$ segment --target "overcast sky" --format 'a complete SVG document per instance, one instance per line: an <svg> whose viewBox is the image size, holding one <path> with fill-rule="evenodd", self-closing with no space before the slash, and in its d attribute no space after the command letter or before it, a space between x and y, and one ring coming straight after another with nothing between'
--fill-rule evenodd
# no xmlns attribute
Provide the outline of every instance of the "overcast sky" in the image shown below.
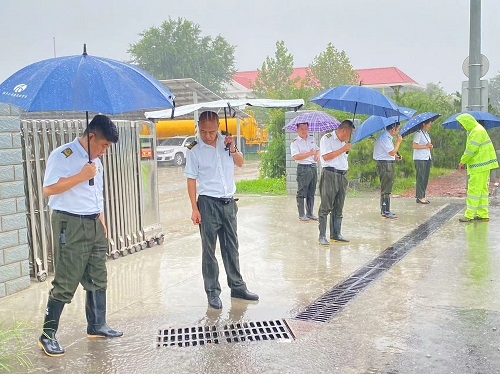
<svg viewBox="0 0 500 374"><path fill-rule="evenodd" d="M307 66L330 42L339 50L345 50L355 69L395 66L422 85L431 82L440 83L447 92L461 91L461 81L467 79L462 72L462 64L469 52L469 14L470 0L291 0L255 0L251 1L225 0L49 0L40 1L24 0L1 0L0 67L0 82L24 66L43 59L54 57L54 39L56 56L81 54L83 44L87 43L87 52L92 55L127 61L131 59L127 52L130 44L138 41L140 33L153 26L159 26L165 19L181 17L198 24L203 35L215 36L219 34L235 46L236 68L241 71L259 69L267 56L274 56L276 41L282 40L294 59L295 67ZM489 59L490 67L485 79L500 74L500 0L482 0L482 52Z"/></svg>

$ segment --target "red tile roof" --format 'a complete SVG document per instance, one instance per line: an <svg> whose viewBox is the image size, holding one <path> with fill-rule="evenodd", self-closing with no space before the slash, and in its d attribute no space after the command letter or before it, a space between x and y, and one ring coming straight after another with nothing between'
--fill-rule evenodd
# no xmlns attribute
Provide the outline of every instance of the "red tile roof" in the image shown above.
<svg viewBox="0 0 500 374"><path fill-rule="evenodd" d="M399 69L395 67L386 67L382 68L359 69L357 71L359 77L358 84L360 80L363 85L371 85L384 84L388 85L393 84L418 84L414 80L404 73ZM257 76L257 71L239 71L233 77L234 80L250 90L250 84L254 82ZM291 78L299 77L303 79L306 75L308 68L302 67L300 68L294 68Z"/></svg>

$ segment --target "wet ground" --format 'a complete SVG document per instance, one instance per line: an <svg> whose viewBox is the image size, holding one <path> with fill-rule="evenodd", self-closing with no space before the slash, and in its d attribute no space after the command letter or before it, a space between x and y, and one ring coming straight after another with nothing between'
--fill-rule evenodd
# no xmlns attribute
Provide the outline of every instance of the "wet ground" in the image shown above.
<svg viewBox="0 0 500 374"><path fill-rule="evenodd" d="M223 269L220 274L223 308L220 312L207 307L200 270L200 241L197 227L190 222L190 209L181 168L166 167L159 170L162 223L167 236L164 244L109 262L108 324L125 331L122 338L107 340L86 339L83 294L81 288L63 312L58 339L67 351L64 357L48 358L36 346L50 283L35 283L27 290L0 300L0 312L4 321L19 320L27 322L33 372L100 373L500 373L500 209L497 204L491 207L489 223L458 223L460 212L411 249L404 257L358 293L328 322L308 322L293 318L323 294L378 256L383 251L451 204L464 204L463 198L434 197L429 205L416 204L414 197L393 198L393 210L401 217L396 221L380 220L377 193L347 198L342 233L352 242L321 247L317 243L317 224L297 221L294 197L240 196L238 217L241 269L249 288L260 295L260 302L252 303L230 298ZM245 321L284 320L290 325L295 340L210 344L194 347L157 347L156 338L160 329L200 326L216 326ZM254 177L250 166L237 177Z"/></svg>

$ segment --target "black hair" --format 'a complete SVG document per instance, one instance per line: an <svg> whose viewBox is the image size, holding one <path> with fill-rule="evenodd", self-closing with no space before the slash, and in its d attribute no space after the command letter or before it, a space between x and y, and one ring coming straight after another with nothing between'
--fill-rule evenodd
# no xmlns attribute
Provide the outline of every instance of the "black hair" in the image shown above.
<svg viewBox="0 0 500 374"><path fill-rule="evenodd" d="M398 122L394 122L396 123L391 124L387 126L386 125L386 130L389 131L393 129L398 127L401 124Z"/></svg>
<svg viewBox="0 0 500 374"><path fill-rule="evenodd" d="M351 129L355 129L355 127L352 121L350 120L345 120L341 122L338 128L339 129L347 128Z"/></svg>
<svg viewBox="0 0 500 374"><path fill-rule="evenodd" d="M198 122L201 123L207 121L214 121L214 120L218 122L219 121L219 117L218 114L212 111L205 111L200 114Z"/></svg>
<svg viewBox="0 0 500 374"><path fill-rule="evenodd" d="M307 122L300 122L302 123L297 123L297 129L298 129L300 125L304 124L308 125L306 126L309 127L309 123Z"/></svg>
<svg viewBox="0 0 500 374"><path fill-rule="evenodd" d="M108 116L102 115L96 115L91 121L88 125L84 133L85 136L88 136L89 133L94 133L98 137L104 138L108 141L114 143L118 143L118 130L116 126Z"/></svg>

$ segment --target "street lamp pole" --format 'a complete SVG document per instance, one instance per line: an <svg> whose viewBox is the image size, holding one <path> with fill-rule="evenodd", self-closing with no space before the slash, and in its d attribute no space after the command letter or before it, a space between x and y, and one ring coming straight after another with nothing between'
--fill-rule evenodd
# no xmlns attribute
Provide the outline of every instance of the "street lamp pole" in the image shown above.
<svg viewBox="0 0 500 374"><path fill-rule="evenodd" d="M481 84L480 80L481 76L481 66L482 62L481 49L481 0L470 0L470 29L469 52L469 72L468 95L468 110L481 110Z"/></svg>

